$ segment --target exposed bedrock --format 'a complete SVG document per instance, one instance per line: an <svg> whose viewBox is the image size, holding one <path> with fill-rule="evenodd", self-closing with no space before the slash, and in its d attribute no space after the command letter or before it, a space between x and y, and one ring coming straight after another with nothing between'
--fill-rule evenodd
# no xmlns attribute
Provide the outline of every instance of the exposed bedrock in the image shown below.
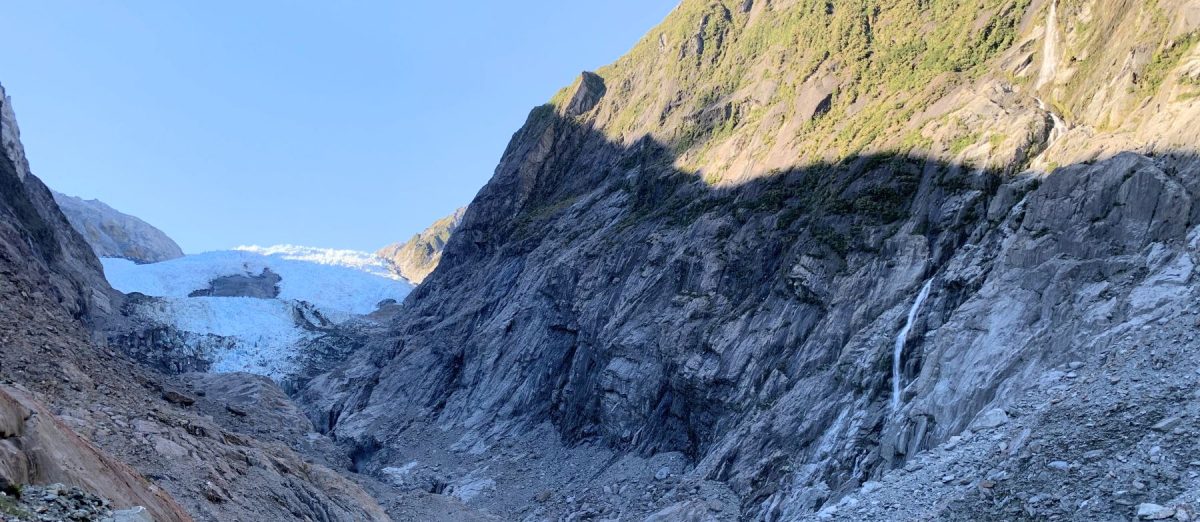
<svg viewBox="0 0 1200 522"><path fill-rule="evenodd" d="M577 81L534 112L513 137L488 185L473 199L433 273L409 296L388 337L368 340L345 364L314 378L297 394L315 425L354 449L355 469L368 473L405 465L407 432L427 423L463 436L453 448L486 453L550 422L566 444L648 455L678 452L690 460L687 478L723 481L738 495L743 519L791 520L832 505L868 480L878 479L974 424L994 425L1052 369L1114 350L1113 339L1194 309L1193 261L1198 245L1195 73L1195 1L1151 3L1091 2L885 3L814 5L794 2L683 2L624 58ZM1063 446L1073 437L1032 426ZM1126 511L1114 500L1102 513Z"/></svg>
<svg viewBox="0 0 1200 522"><path fill-rule="evenodd" d="M282 278L267 267L258 275L232 275L219 277L212 280L208 288L197 290L189 294L189 297L244 297L266 299L278 297L280 291L278 286Z"/></svg>

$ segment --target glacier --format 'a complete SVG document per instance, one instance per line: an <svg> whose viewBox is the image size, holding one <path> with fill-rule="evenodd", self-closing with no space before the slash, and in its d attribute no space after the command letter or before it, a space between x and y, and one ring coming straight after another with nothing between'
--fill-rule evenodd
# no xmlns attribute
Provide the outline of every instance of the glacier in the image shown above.
<svg viewBox="0 0 1200 522"><path fill-rule="evenodd" d="M125 293L138 293L155 298L137 304L135 314L144 320L173 328L199 343L216 335L226 342L190 347L212 359L210 372L249 372L281 380L294 370L299 344L323 335L327 327L358 319L378 309L387 300L402 301L413 288L412 284L388 270L386 262L371 253L286 245L269 247L245 246L231 250L207 252L152 264L138 264L121 258L101 258L106 278L115 289ZM256 276L268 269L280 277L277 298L189 296L210 286L213 280L229 276Z"/></svg>

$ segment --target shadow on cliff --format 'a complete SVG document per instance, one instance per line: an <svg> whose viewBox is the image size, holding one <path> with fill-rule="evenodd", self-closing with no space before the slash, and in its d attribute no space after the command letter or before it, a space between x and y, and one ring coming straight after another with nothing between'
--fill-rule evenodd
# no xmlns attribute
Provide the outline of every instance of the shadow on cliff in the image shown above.
<svg viewBox="0 0 1200 522"><path fill-rule="evenodd" d="M802 459L836 420L837 404L859 397L871 405L865 430L845 469L828 470L833 485L861 480L884 464L877 451L886 422L891 379L891 342L904 318L886 314L911 300L921 282L936 273L963 245L984 242L1032 190L1055 177L1077 175L1086 165L1064 167L1047 176L1024 172L1029 157L1003 169L984 169L917 154L871 154L766 173L740 184L711 186L697 173L678 170L674 148L648 137L625 146L592 129L585 113L575 114L547 105L534 110L508 146L492 179L475 197L434 273L410 295L394 329L398 339L391 350L372 355L383 376L365 382L357 400L386 388L370 401L397 405L388 415L411 419L430 414L450 423L481 426L481 418L507 425L552 421L567 442L598 441L616 449L644 453L681 451L695 461L715 457L710 478L729 481L752 502L766 498L789 472L789 460ZM938 290L937 304L914 330L904 354L901 378L907 382L921 372L923 333L946 318L980 288L983 279L947 282ZM753 418L769 419L767 427L732 448L716 444ZM888 335L867 341L857 353L846 354L851 340L882 318L891 321ZM988 404L994 389L967 390L967 404ZM780 402L806 381L816 396ZM962 429L976 411L963 418L927 420ZM930 426L913 447L919 450L934 442ZM1167 155L1195 169L1195 153ZM1200 222L1200 205L1184 211L1190 224Z"/></svg>
<svg viewBox="0 0 1200 522"><path fill-rule="evenodd" d="M614 142L578 119L563 115L552 105L535 108L525 125L513 137L491 181L476 196L441 261L442 272L501 253L520 254L534 250L545 238L540 228L570 213L587 195L599 192L624 194L622 214L613 221L620 228L629 228L638 223L652 223L668 229L685 229L707 215L726 214L741 224L764 215L776 215L775 228L789 241L808 236L841 256L873 249L854 237L865 227L896 225L911 217L913 202L919 196L942 199L969 192L994 193L1006 175L1016 174L1021 168L994 170L953 163L917 154L881 153L854 155L836 163L819 163L762 173L740 183L711 185L702 180L702 173L684 171L675 167L677 154L673 147L647 136L629 145ZM931 238L948 232L931 223L940 216L930 216L917 233ZM438 285L419 287L411 299L419 302ZM978 215L987 209L975 208Z"/></svg>

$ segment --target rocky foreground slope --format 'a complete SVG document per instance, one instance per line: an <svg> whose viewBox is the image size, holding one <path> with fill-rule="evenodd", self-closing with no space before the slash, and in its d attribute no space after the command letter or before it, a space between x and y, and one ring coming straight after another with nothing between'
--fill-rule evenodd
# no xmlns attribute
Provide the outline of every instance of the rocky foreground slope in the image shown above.
<svg viewBox="0 0 1200 522"><path fill-rule="evenodd" d="M1200 255L1200 164L1196 156L1200 115L1200 4L1193 0L999 0L899 2L685 1L622 60L581 78L532 115L514 136L491 181L471 203L431 276L412 293L388 337L369 340L344 366L312 380L299 396L313 421L352 449L354 467L405 489L454 497L486 516L510 519L785 520L842 517L848 520L1114 520L1192 516L1200 500L1198 426L1195 256Z"/></svg>

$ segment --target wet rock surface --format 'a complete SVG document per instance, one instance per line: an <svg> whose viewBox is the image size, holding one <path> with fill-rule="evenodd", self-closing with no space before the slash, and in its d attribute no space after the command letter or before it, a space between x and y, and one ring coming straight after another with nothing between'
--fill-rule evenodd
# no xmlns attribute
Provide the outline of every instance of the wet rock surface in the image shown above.
<svg viewBox="0 0 1200 522"><path fill-rule="evenodd" d="M812 519L867 520L936 518L940 520L1131 520L1163 515L1183 520L1194 519L1196 502L1200 497L1200 452L1190 436L1197 413L1194 389L1200 382L1200 374L1192 370L1200 360L1190 347L1197 334L1192 320L1200 310L1185 306L1168 312L1163 323L1118 329L1097 342L1096 350L1084 366L1064 365L1046 370L1035 388L1007 408L1014 420L1002 426L963 432L957 445L943 444L913 459L904 469L888 472L872 488L864 488L839 501L836 515ZM941 476L957 477L936 488L921 487ZM1163 432L1160 419L1171 420L1176 427Z"/></svg>

